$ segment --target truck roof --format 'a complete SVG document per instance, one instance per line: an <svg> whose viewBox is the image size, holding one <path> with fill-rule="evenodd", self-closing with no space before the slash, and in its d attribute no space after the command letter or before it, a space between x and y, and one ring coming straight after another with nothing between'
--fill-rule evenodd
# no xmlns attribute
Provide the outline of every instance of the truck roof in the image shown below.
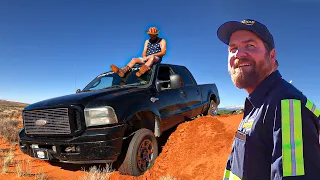
<svg viewBox="0 0 320 180"><path fill-rule="evenodd" d="M185 67L186 66L176 64L164 63L161 63L153 65L153 67L156 66L160 65L169 66L181 67ZM112 74L114 73L110 70L111 71L107 71L102 73L97 76L97 77L108 74ZM136 68L142 66L140 65L136 65L132 68Z"/></svg>

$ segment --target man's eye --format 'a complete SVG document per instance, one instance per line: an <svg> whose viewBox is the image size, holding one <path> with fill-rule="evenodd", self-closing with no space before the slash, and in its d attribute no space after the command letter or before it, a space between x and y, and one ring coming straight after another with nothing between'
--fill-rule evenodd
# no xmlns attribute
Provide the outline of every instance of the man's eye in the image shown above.
<svg viewBox="0 0 320 180"><path fill-rule="evenodd" d="M234 53L235 51L236 53L237 48L230 48L230 52Z"/></svg>
<svg viewBox="0 0 320 180"><path fill-rule="evenodd" d="M256 47L255 46L251 44L248 44L247 47L252 48Z"/></svg>

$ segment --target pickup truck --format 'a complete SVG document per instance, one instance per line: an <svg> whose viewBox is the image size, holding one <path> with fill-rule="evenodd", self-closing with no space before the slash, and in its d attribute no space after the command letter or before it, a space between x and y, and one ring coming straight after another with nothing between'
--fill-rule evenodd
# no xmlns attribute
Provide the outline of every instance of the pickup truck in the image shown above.
<svg viewBox="0 0 320 180"><path fill-rule="evenodd" d="M215 84L198 85L192 74L185 66L161 63L153 65L151 69L139 78L135 75L141 66L137 65L122 78L111 71L103 73L94 78L84 89L79 89L73 94L53 98L34 103L28 106L22 111L23 117L23 126L19 132L19 141L21 151L29 156L50 162L54 161L83 164L88 163L105 163L118 164L117 168L121 174L136 176L140 175L153 166L154 162L158 155L158 139L164 131L168 130L182 122L201 116L215 116L220 102L218 90Z"/></svg>

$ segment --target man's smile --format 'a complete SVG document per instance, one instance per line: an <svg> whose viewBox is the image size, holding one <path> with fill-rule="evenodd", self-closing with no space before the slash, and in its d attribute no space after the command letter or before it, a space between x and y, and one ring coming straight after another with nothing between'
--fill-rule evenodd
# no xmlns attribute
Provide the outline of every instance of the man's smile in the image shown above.
<svg viewBox="0 0 320 180"><path fill-rule="evenodd" d="M239 64L239 59L236 59L234 63L234 69L241 68L241 69L244 68L251 66L251 63L244 62L240 63Z"/></svg>

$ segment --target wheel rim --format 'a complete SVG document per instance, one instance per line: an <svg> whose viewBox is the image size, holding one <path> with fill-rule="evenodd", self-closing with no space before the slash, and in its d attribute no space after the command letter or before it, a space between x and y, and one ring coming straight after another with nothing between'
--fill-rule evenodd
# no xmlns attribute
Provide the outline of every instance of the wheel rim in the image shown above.
<svg viewBox="0 0 320 180"><path fill-rule="evenodd" d="M212 101L210 109L211 111L212 116L213 115L217 115L217 113L218 111L216 106Z"/></svg>
<svg viewBox="0 0 320 180"><path fill-rule="evenodd" d="M138 168L142 171L146 171L150 165L150 163L153 158L153 146L151 140L147 139L145 139L140 145L138 151L137 158L137 162Z"/></svg>

